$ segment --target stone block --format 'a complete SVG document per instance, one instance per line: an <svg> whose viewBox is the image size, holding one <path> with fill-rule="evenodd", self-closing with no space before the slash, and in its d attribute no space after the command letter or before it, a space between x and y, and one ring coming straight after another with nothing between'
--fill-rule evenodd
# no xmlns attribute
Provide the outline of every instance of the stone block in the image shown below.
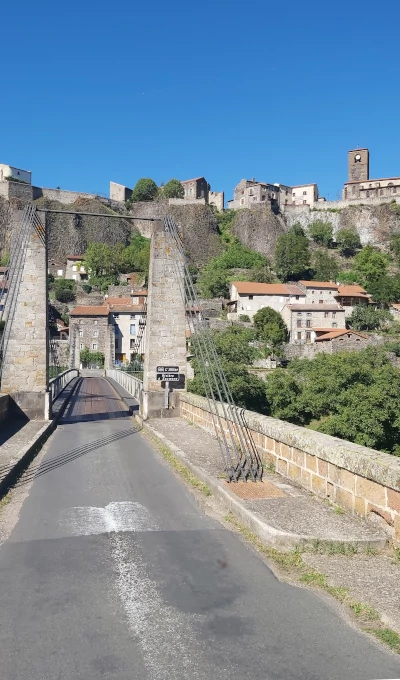
<svg viewBox="0 0 400 680"><path fill-rule="evenodd" d="M387 507L399 513L400 515L400 492L391 489L387 489Z"/></svg>
<svg viewBox="0 0 400 680"><path fill-rule="evenodd" d="M316 457L309 454L306 454L306 458L305 462L306 466L307 469L313 472L317 472L317 461Z"/></svg>
<svg viewBox="0 0 400 680"><path fill-rule="evenodd" d="M394 520L394 539L397 541L395 542L400 542L400 513L399 515L395 515Z"/></svg>
<svg viewBox="0 0 400 680"><path fill-rule="evenodd" d="M367 505L365 499L356 496L354 500L354 510L357 515L364 517L366 516L366 509Z"/></svg>
<svg viewBox="0 0 400 680"><path fill-rule="evenodd" d="M312 491L319 495L326 495L327 488L327 484L326 480L314 474L313 476L312 474Z"/></svg>
<svg viewBox="0 0 400 680"><path fill-rule="evenodd" d="M305 454L303 451L293 448L292 451L292 459L295 464L299 466L304 468L306 466L305 459Z"/></svg>
<svg viewBox="0 0 400 680"><path fill-rule="evenodd" d="M352 493L343 489L336 487L335 492L335 497L334 499L336 504L352 512L354 511L354 497Z"/></svg>
<svg viewBox="0 0 400 680"><path fill-rule="evenodd" d="M280 458L277 459L276 471L282 475L286 477L288 476L288 463L287 461Z"/></svg>
<svg viewBox="0 0 400 680"><path fill-rule="evenodd" d="M356 476L356 495L364 498L371 503L379 506L386 507L386 488L370 480Z"/></svg>
<svg viewBox="0 0 400 680"><path fill-rule="evenodd" d="M275 440L269 437L267 437L266 440L266 448L267 450L275 453Z"/></svg>
<svg viewBox="0 0 400 680"><path fill-rule="evenodd" d="M288 477L296 481L301 481L302 469L298 466L292 463L288 463Z"/></svg>
<svg viewBox="0 0 400 680"><path fill-rule="evenodd" d="M322 459L318 459L317 462L318 474L323 477L328 478L328 463Z"/></svg>
<svg viewBox="0 0 400 680"><path fill-rule="evenodd" d="M301 472L301 484L307 489L311 489L312 485L312 474L309 470L302 469Z"/></svg>

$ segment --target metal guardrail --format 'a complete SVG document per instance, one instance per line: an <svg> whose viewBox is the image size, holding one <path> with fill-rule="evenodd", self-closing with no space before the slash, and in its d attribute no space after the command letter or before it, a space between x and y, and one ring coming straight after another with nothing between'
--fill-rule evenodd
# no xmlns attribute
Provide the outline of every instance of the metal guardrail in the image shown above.
<svg viewBox="0 0 400 680"><path fill-rule="evenodd" d="M116 381L136 399L140 402L140 398L143 388L143 381L136 378L129 374L124 371L113 369L106 369L105 373L107 378L109 377Z"/></svg>
<svg viewBox="0 0 400 680"><path fill-rule="evenodd" d="M49 390L51 399L51 403L53 403L62 390L68 385L70 381L80 375L79 369L69 369L61 373L55 378L49 381Z"/></svg>

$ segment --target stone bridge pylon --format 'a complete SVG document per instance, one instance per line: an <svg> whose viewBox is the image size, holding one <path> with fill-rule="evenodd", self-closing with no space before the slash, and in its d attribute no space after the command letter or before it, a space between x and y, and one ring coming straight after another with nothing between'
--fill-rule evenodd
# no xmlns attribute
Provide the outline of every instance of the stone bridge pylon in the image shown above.
<svg viewBox="0 0 400 680"><path fill-rule="evenodd" d="M13 401L14 415L23 414L31 419L47 419L50 415L48 384L48 362L49 350L48 343L47 242L45 228L35 208L31 204L22 212L13 212L11 219L11 247L9 269L8 290L3 317L5 324L1 348L2 355L1 370L1 392L9 394Z"/></svg>

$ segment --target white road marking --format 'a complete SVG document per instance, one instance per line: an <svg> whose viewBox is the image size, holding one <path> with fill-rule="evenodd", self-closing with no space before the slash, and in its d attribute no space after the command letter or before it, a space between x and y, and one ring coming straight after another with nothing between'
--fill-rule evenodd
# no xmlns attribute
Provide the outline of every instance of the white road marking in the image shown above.
<svg viewBox="0 0 400 680"><path fill-rule="evenodd" d="M101 534L113 532L132 532L155 531L158 527L147 509L142 505L136 502L128 501L122 502L111 502L105 508L88 506L86 507L75 507L64 512L62 516L61 522L73 536Z"/></svg>

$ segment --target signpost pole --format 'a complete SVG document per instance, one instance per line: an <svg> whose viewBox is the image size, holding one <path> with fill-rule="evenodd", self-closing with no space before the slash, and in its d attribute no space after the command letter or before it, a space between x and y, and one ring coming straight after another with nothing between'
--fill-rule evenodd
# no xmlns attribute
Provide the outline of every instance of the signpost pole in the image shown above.
<svg viewBox="0 0 400 680"><path fill-rule="evenodd" d="M164 406L167 410L169 407L169 382L167 381L165 381L165 397Z"/></svg>

